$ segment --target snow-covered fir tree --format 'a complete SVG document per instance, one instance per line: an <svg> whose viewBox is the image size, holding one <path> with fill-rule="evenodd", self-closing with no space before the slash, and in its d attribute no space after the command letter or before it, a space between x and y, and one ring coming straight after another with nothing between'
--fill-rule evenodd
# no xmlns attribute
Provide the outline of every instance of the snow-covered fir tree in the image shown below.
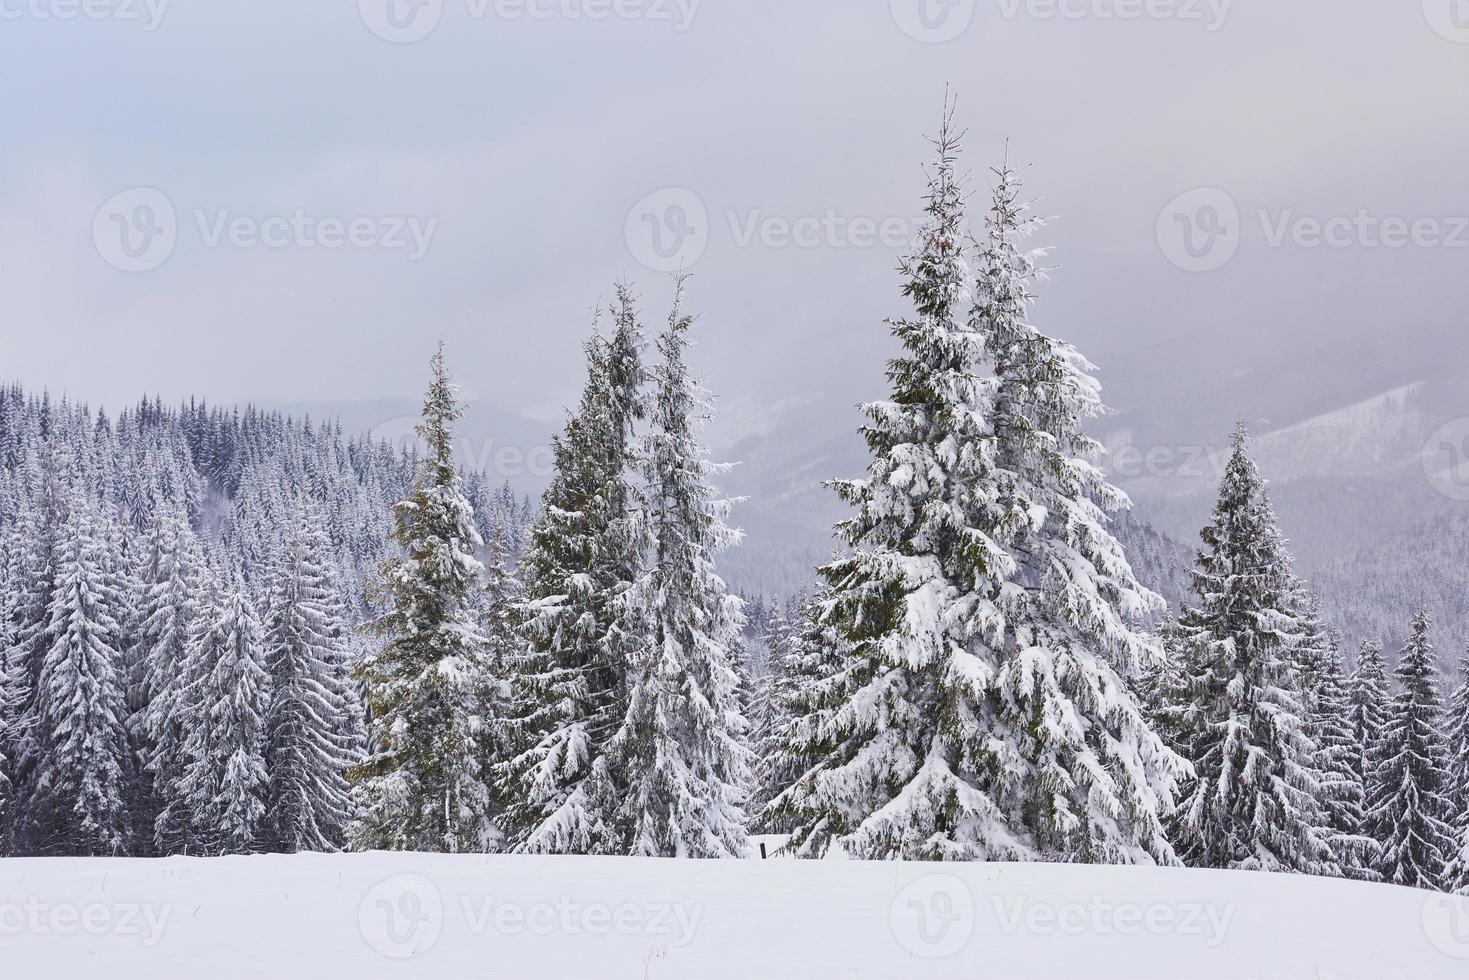
<svg viewBox="0 0 1469 980"><path fill-rule="evenodd" d="M632 487L635 428L644 414L643 334L629 287L619 284L612 314L615 328L610 339L594 335L586 346L587 376L580 404L554 445L555 475L546 491L519 570L524 598L516 613L524 649L513 671L515 708L508 732L514 751L498 773L506 804L502 821L511 847L529 853L610 853L620 848L612 819L617 800L603 758L604 743L616 727L625 701L627 662L638 640L623 617L622 598L639 572L641 558L634 528Z"/></svg>
<svg viewBox="0 0 1469 980"><path fill-rule="evenodd" d="M1450 797L1456 818L1464 824L1463 829L1469 832L1469 650L1460 657L1456 678L1457 683L1448 700L1447 708L1448 724L1447 728L1450 777Z"/></svg>
<svg viewBox="0 0 1469 980"><path fill-rule="evenodd" d="M1317 749L1316 767L1322 775L1321 790L1332 850L1344 875L1357 880L1376 881L1381 860L1380 848L1367 831L1365 808L1366 776L1362 769L1363 757L1353 724L1350 691L1339 646L1333 638L1313 679L1314 688L1311 733Z"/></svg>
<svg viewBox="0 0 1469 980"><path fill-rule="evenodd" d="M1353 743L1358 754L1358 769L1363 775L1364 822L1362 832L1372 840L1376 855L1374 866L1376 876L1380 878L1382 866L1382 849L1388 841L1376 835L1382 828L1378 822L1370 819L1369 804L1383 794L1379 781L1385 771L1385 763L1388 755L1387 734L1392 712L1392 693L1381 644L1375 641L1365 641L1360 648L1356 664L1349 681L1349 718L1353 734Z"/></svg>
<svg viewBox="0 0 1469 980"><path fill-rule="evenodd" d="M343 846L350 813L346 772L360 760L361 736L356 692L351 682L346 630L333 570L327 559L329 543L316 508L303 502L268 579L264 630L265 664L271 680L271 699L265 722L264 755L269 777L263 837L270 850L285 853L338 850Z"/></svg>
<svg viewBox="0 0 1469 980"><path fill-rule="evenodd" d="M682 280L666 330L659 339L649 430L641 453L647 562L621 603L641 642L626 664L626 710L619 727L606 744L607 765L619 796L614 821L622 852L642 856L705 858L742 857L747 849L745 805L752 787L746 721L741 713L737 664L741 656L742 602L728 590L714 569L714 554L737 543L742 536L724 523L730 505L715 495L708 478L722 468L707 462L696 433L711 413L707 395L690 375L685 356L694 319L681 310Z"/></svg>
<svg viewBox="0 0 1469 980"><path fill-rule="evenodd" d="M1446 872L1445 889L1453 893L1469 896L1469 651L1460 660L1458 676L1460 682L1451 695L1448 706L1449 728L1450 798L1457 849Z"/></svg>
<svg viewBox="0 0 1469 980"><path fill-rule="evenodd" d="M182 768L172 806L188 810L186 818L192 825L189 844L205 855L248 853L260 849L268 780L264 754L265 715L270 679L264 665L264 635L260 617L237 574L221 591L218 603L198 610L206 625L195 631L184 672L192 679L182 695L182 713L188 724L182 751Z"/></svg>
<svg viewBox="0 0 1469 980"><path fill-rule="evenodd" d="M790 720L785 711L788 702L784 695L788 685L786 666L793 627L778 599L773 598L763 616L763 625L758 644L762 652L761 661L752 678L745 713L749 727L748 743L754 754L754 790L748 810L756 818L784 786L766 769L766 763L779 751L780 735ZM799 598L788 607L798 615L804 599Z"/></svg>
<svg viewBox="0 0 1469 980"><path fill-rule="evenodd" d="M833 681L841 691L816 740L828 753L778 802L798 819L793 844L799 854L820 855L836 843L857 858L1174 862L1162 824L1185 766L1152 731L1127 680L1160 655L1157 643L1130 624L1163 611L1163 601L1139 585L1106 524L1105 512L1127 503L1092 464L1101 449L1081 432L1081 423L1103 411L1091 367L1071 346L1040 333L1028 321L1038 257L1020 245L1034 224L1024 216L1015 171L1001 168L975 274L965 258L963 181L958 171L959 136L946 121L930 177L926 222L903 274L915 315L891 326L904 351L889 367L893 398L866 407L869 478L837 487L858 513L839 529L852 554L822 570L833 587L827 619L854 644L848 665Z"/></svg>
<svg viewBox="0 0 1469 980"><path fill-rule="evenodd" d="M441 345L431 360L432 378L417 431L426 448L411 495L395 507L397 525L392 538L403 554L384 565L379 599L388 609L372 626L385 643L365 656L356 668L372 713L371 734L376 751L352 771L355 819L348 837L354 849L418 850L454 853L492 851L498 844L486 742L497 721L487 716L489 675L485 641L470 611L471 593L478 588L485 569L476 555L482 544L453 459L453 426L462 413Z"/></svg>
<svg viewBox="0 0 1469 980"><path fill-rule="evenodd" d="M8 572L10 566L5 549L0 548L0 854L12 853L14 845L12 827L16 798L19 757L23 751L22 716L29 698L29 680L16 646L16 596L20 585L11 581Z"/></svg>
<svg viewBox="0 0 1469 980"><path fill-rule="evenodd" d="M137 629L129 656L129 727L135 751L149 780L148 792L137 794L135 818L149 830L147 837L167 853L167 842L156 840L154 829L160 808L168 802L167 795L182 774L182 750L185 733L181 703L189 638L200 592L202 556L182 505L161 504L148 520L138 573L141 596Z"/></svg>
<svg viewBox="0 0 1469 980"><path fill-rule="evenodd" d="M117 585L116 570L104 548L104 523L111 517L79 490L71 492L57 550L55 586L42 636L44 653L35 695L36 759L21 807L22 833L32 851L43 854L114 855L126 852L131 828L122 795L129 764L124 696L123 661L118 623L126 598Z"/></svg>
<svg viewBox="0 0 1469 980"><path fill-rule="evenodd" d="M1411 635L1402 652L1395 672L1399 688L1385 735L1386 754L1374 783L1377 794L1368 804L1374 839L1382 841L1381 875L1388 883L1428 889L1443 889L1448 865L1460 849L1454 822L1442 697L1438 687L1439 674L1431 641L1431 624L1426 613L1420 613L1413 621Z"/></svg>
<svg viewBox="0 0 1469 980"><path fill-rule="evenodd" d="M797 617L790 623L772 696L779 719L768 740L761 744L757 774L764 805L755 822L760 831L771 833L791 833L801 818L802 793L794 789L803 775L824 763L831 748L826 739L832 714L843 706L844 674L852 665L850 644L826 620L826 591L812 601L802 590L792 608Z"/></svg>
<svg viewBox="0 0 1469 980"><path fill-rule="evenodd" d="M1340 871L1322 798L1325 780L1317 767L1305 682L1293 659L1304 630L1296 612L1297 584L1263 483L1248 450L1244 425L1237 430L1212 521L1200 532L1204 544L1193 579L1198 605L1185 608L1179 625L1185 653L1178 719L1180 740L1197 773L1181 803L1176 823L1180 854L1192 866L1339 875Z"/></svg>

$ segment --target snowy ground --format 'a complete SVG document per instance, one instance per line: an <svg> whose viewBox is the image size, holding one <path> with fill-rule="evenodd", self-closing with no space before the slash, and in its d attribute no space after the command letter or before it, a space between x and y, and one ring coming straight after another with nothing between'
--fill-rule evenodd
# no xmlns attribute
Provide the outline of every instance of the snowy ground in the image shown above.
<svg viewBox="0 0 1469 980"><path fill-rule="evenodd" d="M690 862L620 859L477 857L371 854L189 860L0 859L0 977L174 980L376 978L736 978L740 980L950 977L972 980L1462 980L1469 975L1469 904L1402 889L1285 876L1042 865L932 865L786 861Z"/></svg>

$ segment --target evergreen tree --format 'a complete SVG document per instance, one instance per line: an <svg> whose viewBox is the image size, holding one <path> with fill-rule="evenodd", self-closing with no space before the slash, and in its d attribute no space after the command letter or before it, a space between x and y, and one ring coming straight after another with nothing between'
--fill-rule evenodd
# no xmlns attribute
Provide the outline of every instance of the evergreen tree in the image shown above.
<svg viewBox="0 0 1469 980"><path fill-rule="evenodd" d="M184 666L200 585L202 559L194 534L181 507L168 503L157 508L148 524L138 575L141 593L137 633L129 657L128 709L130 737L151 785L135 795L135 817L151 839L159 810L167 801L168 788L175 785L182 772L182 749L185 733L179 704L184 682Z"/></svg>
<svg viewBox="0 0 1469 980"><path fill-rule="evenodd" d="M431 362L433 375L417 432L427 448L410 497L395 507L397 525L392 538L403 554L384 565L380 599L390 607L372 626L387 643L361 660L356 670L371 709L375 753L351 772L357 816L348 838L355 849L486 852L498 845L484 747L494 720L486 717L488 670L484 641L471 617L469 603L485 569L475 554L482 545L452 457L453 424L462 414L440 345Z"/></svg>
<svg viewBox="0 0 1469 980"><path fill-rule="evenodd" d="M1321 800L1325 780L1316 766L1304 680L1292 659L1305 631L1295 612L1296 585L1263 482L1246 449L1247 436L1242 424L1236 433L1212 522L1200 533L1205 546L1193 578L1199 606L1186 608L1179 624L1187 653L1179 718L1183 744L1197 771L1178 814L1179 851L1190 866L1329 874L1341 872L1330 844L1331 833Z"/></svg>
<svg viewBox="0 0 1469 980"><path fill-rule="evenodd" d="M216 607L201 611L210 624L196 633L197 642L190 647L188 673L193 679L183 694L183 712L189 724L183 748L183 769L177 785L177 799L186 807L194 828L193 838L202 854L244 854L260 849L268 779L264 757L264 718L270 679L264 667L264 637L258 615L237 574Z"/></svg>
<svg viewBox="0 0 1469 980"><path fill-rule="evenodd" d="M17 764L23 736L22 714L29 698L28 679L15 646L15 625L9 611L11 587L8 580L0 583L4 593L0 598L0 854L14 853L12 828L17 792Z"/></svg>
<svg viewBox="0 0 1469 980"><path fill-rule="evenodd" d="M627 663L627 708L620 726L607 745L608 768L616 781L619 803L614 820L625 854L700 858L743 857L747 848L744 807L752 784L749 751L743 741L748 726L740 710L738 664L743 622L742 601L730 594L714 570L713 555L737 543L741 535L724 524L729 504L716 498L707 478L721 468L706 461L694 431L709 415L707 396L689 374L685 356L694 319L682 313L677 300L657 347L662 360L656 373L651 425L642 454L649 560L624 601L644 643Z"/></svg>
<svg viewBox="0 0 1469 980"><path fill-rule="evenodd" d="M1315 687L1312 733L1318 751L1316 766L1322 774L1322 799L1331 836L1330 844L1344 875L1357 880L1377 881L1381 855L1376 841L1367 834L1365 806L1367 778L1362 768L1363 754L1353 726L1351 696L1339 647L1333 638L1313 682Z"/></svg>
<svg viewBox="0 0 1469 980"><path fill-rule="evenodd" d="M640 557L631 519L634 503L630 484L635 426L646 412L643 402L642 331L629 289L619 285L614 310L615 333L607 341L595 335L587 345L587 378L580 405L554 446L555 470L519 569L525 597L516 614L524 649L514 671L514 713L507 733L514 752L499 770L506 834L515 850L531 853L613 853L619 846L612 820L617 800L602 756L606 740L615 729L624 706L627 663L636 639L622 616L622 598L638 573Z"/></svg>
<svg viewBox="0 0 1469 980"><path fill-rule="evenodd" d="M841 706L846 671L851 669L850 644L825 621L829 604L826 593L818 600L809 600L803 590L795 604L799 617L789 628L772 697L779 722L762 748L758 774L763 796L769 798L758 818L760 827L768 833L791 833L800 822L803 799L798 783L802 776L823 764L833 748L827 739L832 716Z"/></svg>
<svg viewBox="0 0 1469 980"><path fill-rule="evenodd" d="M43 635L45 649L36 696L36 764L24 803L25 837L37 854L116 855L126 851L130 828L122 792L128 757L118 617L124 601L102 545L105 516L81 491L73 491L58 551L55 587Z"/></svg>
<svg viewBox="0 0 1469 980"><path fill-rule="evenodd" d="M1385 734L1387 753L1375 782L1378 795L1369 803L1374 838L1383 842L1382 877L1389 883L1428 889L1443 889L1448 865L1459 849L1450 799L1450 772L1437 667L1430 638L1431 623L1425 612L1414 619L1411 635L1399 659L1396 675L1400 687Z"/></svg>
<svg viewBox="0 0 1469 980"><path fill-rule="evenodd" d="M1466 652L1459 665L1460 684L1452 694L1449 706L1450 781L1454 791L1451 800L1455 821L1457 851L1446 873L1445 889L1457 894L1469 896L1469 652Z"/></svg>
<svg viewBox="0 0 1469 980"><path fill-rule="evenodd" d="M271 679L272 696L265 722L264 753L269 779L263 834L271 850L286 853L339 850L343 846L350 813L346 771L358 762L359 735L355 694L350 684L346 632L334 574L327 560L329 544L316 511L303 502L269 578L265 622L265 663Z"/></svg>
<svg viewBox="0 0 1469 980"><path fill-rule="evenodd" d="M974 284L964 254L964 191L956 168L960 139L945 121L930 182L926 224L903 270L916 317L891 324L904 353L889 365L893 399L867 406L865 436L873 457L867 479L837 486L857 515L838 530L852 553L822 570L833 589L826 620L853 644L850 662L834 679L836 703L816 740L830 750L779 802L798 824L793 843L798 853L819 855L837 841L855 858L1173 862L1162 824L1185 766L1151 730L1126 679L1160 655L1155 643L1129 624L1162 611L1162 601L1138 584L1106 524L1105 511L1127 503L1091 463L1101 449L1080 432L1082 421L1102 411L1090 365L1070 346L1040 333L1027 322L1038 256L1019 247L1034 224L1024 217L1014 170L1001 169Z"/></svg>
<svg viewBox="0 0 1469 980"><path fill-rule="evenodd" d="M785 713L785 702L782 695L787 686L786 659L791 640L792 627L777 599L772 599L764 617L764 629L758 643L764 652L761 668L752 681L749 700L745 712L750 729L749 744L754 754L755 789L751 802L750 813L758 815L784 787L767 767L767 761L779 751L780 735L789 720Z"/></svg>
<svg viewBox="0 0 1469 980"><path fill-rule="evenodd" d="M1364 821L1362 831L1372 840L1375 856L1373 865L1376 878L1380 879L1382 871L1382 850L1388 841L1375 835L1382 829L1378 822L1370 819L1370 802L1382 796L1384 790L1379 781L1385 772L1385 764L1388 757L1387 734L1392 712L1392 694L1380 642L1365 640L1360 650L1356 667L1349 681L1349 719L1358 756L1357 768L1363 775Z"/></svg>
<svg viewBox="0 0 1469 980"><path fill-rule="evenodd" d="M1448 705L1448 733L1451 803L1460 828L1469 833L1469 651L1460 660L1458 670L1459 684L1451 694Z"/></svg>

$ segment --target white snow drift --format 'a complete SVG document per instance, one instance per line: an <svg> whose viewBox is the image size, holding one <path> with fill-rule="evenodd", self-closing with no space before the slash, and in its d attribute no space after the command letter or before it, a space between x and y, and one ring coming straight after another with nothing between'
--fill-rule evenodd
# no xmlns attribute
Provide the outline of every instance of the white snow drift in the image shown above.
<svg viewBox="0 0 1469 980"><path fill-rule="evenodd" d="M936 978L1056 980L1460 980L1469 974L1469 902L1401 888L1286 875L1052 865L743 861L702 862L615 858L488 857L379 853L159 860L12 859L0 861L0 959L6 976L169 980L442 978L801 978Z"/></svg>

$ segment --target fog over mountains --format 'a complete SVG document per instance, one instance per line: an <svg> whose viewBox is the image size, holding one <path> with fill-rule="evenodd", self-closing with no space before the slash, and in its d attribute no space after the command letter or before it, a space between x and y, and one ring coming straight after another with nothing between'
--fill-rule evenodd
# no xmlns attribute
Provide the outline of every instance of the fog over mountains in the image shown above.
<svg viewBox="0 0 1469 980"><path fill-rule="evenodd" d="M1229 434L1237 417L1251 425L1256 458L1271 487L1277 512L1303 575L1321 592L1329 620L1353 650L1364 638L1378 638L1391 653L1401 644L1410 610L1421 601L1437 619L1439 654L1451 660L1469 638L1469 463L1464 462L1469 412L1469 344L1462 329L1426 327L1387 335L1353 337L1263 361L1259 368L1218 377L1163 343L1096 358L1111 414L1095 430L1112 451L1107 467L1136 505L1122 533L1141 575L1173 602L1180 600L1200 528L1213 506ZM742 499L734 521L747 532L744 545L722 557L721 568L732 583L752 594L794 594L831 553L830 526L844 516L843 506L821 482L863 475L866 463L857 393L809 390L775 400L716 396L716 417L704 435L716 457L739 464L720 481L725 493ZM531 419L484 400L472 403L460 427L459 457L535 499L550 473L550 440L560 426L555 419ZM371 431L398 444L409 445L419 405L409 399L339 403L274 403L270 406L298 415L341 418L346 431ZM884 397L880 382L865 397Z"/></svg>

